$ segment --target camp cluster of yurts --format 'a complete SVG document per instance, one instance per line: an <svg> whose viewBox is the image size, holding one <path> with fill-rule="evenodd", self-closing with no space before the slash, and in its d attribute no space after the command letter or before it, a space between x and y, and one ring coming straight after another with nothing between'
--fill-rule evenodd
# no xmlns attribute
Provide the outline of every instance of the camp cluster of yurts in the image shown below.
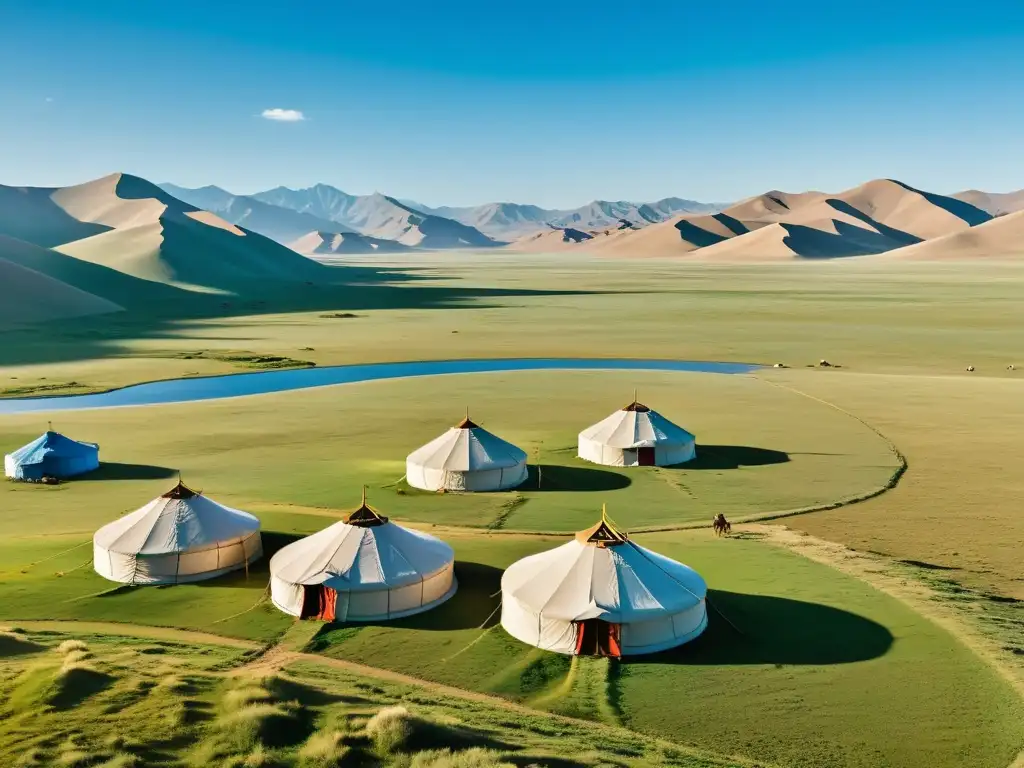
<svg viewBox="0 0 1024 768"><path fill-rule="evenodd" d="M559 547L520 559L505 570L501 580L501 624L510 635L528 644L559 653L616 656L650 653L681 645L698 636L707 627L706 584L696 570L640 546L616 529L602 513L600 522ZM393 523L366 504L365 491L362 504L336 524L281 548L270 560L270 593L275 607L299 618L343 622L378 622L431 610L453 596L457 589L453 548L437 537ZM173 489L139 509L99 529L94 536L94 570L105 578L133 586L199 581L244 568L263 555L259 519L248 513L223 506L179 482ZM495 491L517 487L527 480L527 453L467 419L407 457L407 483L429 491ZM578 456L608 466L656 466L681 464L695 457L695 436L636 401L579 434ZM7 476L27 480L70 477L99 467L98 447L50 432L4 459Z"/></svg>

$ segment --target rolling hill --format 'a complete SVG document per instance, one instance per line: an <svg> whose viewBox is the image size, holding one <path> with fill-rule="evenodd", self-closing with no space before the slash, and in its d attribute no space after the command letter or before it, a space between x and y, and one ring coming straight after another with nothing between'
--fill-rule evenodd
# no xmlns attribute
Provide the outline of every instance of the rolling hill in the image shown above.
<svg viewBox="0 0 1024 768"><path fill-rule="evenodd" d="M80 262L88 262L134 278L196 290L234 292L251 283L271 281L313 281L329 279L330 270L262 236L240 228L220 218L181 201L141 178L123 174L115 174L80 185L53 189L22 189L0 188L0 198L17 203L13 213L8 208L0 222L0 234L44 248L51 248ZM70 263L59 264L50 255L35 253L35 258L57 268L72 269ZM104 283L101 274L94 271L85 276ZM102 292L90 290L76 281L74 286L110 298Z"/></svg>

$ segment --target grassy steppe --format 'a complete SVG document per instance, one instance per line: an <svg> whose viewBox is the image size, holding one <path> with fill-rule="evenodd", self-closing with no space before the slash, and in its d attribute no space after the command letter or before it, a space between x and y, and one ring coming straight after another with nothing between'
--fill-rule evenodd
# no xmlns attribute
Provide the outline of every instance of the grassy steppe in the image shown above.
<svg viewBox="0 0 1024 768"><path fill-rule="evenodd" d="M542 655L487 627L501 567L557 540L508 532L572 530L592 521L601 501L628 528L704 522L719 510L736 517L828 502L880 486L896 466L887 442L857 419L878 428L906 454L910 468L896 489L864 503L787 519L793 527L909 562L906 578L941 575L943 593L989 623L1009 657L1021 644L1020 516L1013 501L1021 491L1015 464L1024 444L1021 371L1006 370L1024 346L1024 268L1014 265L873 265L869 262L719 268L667 262L610 262L570 258L444 255L405 262L417 279L385 286L367 269L369 284L312 302L231 302L216 319L203 312L172 321L155 310L7 333L0 349L0 388L82 391L171 376L243 370L242 359L281 357L323 364L481 356L620 356L784 362L794 367L743 378L690 374L500 374L389 382L183 406L60 414L57 428L101 443L109 465L94 478L54 488L0 486L0 618L110 620L189 627L263 642L281 637L290 621L257 602L265 585L265 566L209 584L150 590L113 589L90 571L87 539L98 525L164 491L175 471L222 501L258 512L271 548L326 524L369 483L373 501L397 518L433 526L457 548L462 589L455 600L431 614L387 627L332 628L315 639L322 653L512 698L538 708L610 722L753 760L812 766L1005 766L1024 742L1022 704L1001 680L952 635L861 582L753 539L711 540L704 531L648 534L645 543L695 566L709 578L713 601L744 633L735 635L715 613L708 636L679 652L621 665ZM481 423L524 447L543 467L541 489L474 497L420 495L399 484L405 454L458 419L468 403ZM696 432L705 449L697 467L636 473L597 470L573 459L575 433L627 400L634 387L659 410ZM14 447L39 433L41 416L0 418L0 440ZM822 356L843 366L841 370L806 370Z"/></svg>
<svg viewBox="0 0 1024 768"><path fill-rule="evenodd" d="M885 442L859 422L835 410L750 377L697 374L524 372L387 381L197 404L87 411L57 415L55 427L99 444L106 467L91 478L54 488L9 483L0 486L0 532L21 533L27 516L37 520L48 534L87 532L160 494L178 469L189 483L228 503L258 512L289 511L325 514L354 505L364 483L371 487L373 501L397 518L437 524L571 533L591 523L605 501L616 520L632 528L706 522L719 510L738 518L830 502L882 487L898 464ZM534 475L524 490L508 493L442 496L414 491L402 482L407 454L449 428L463 416L466 403L477 421L529 452ZM698 461L681 467L636 471L599 467L576 459L576 433L628 401L636 385L646 401L698 435ZM45 428L46 415L23 415L0 420L1 444L21 444Z"/></svg>

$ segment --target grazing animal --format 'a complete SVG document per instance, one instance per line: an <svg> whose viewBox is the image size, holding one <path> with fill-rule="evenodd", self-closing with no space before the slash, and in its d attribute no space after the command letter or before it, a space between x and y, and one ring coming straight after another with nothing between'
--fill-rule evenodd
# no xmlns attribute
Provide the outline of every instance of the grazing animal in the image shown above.
<svg viewBox="0 0 1024 768"><path fill-rule="evenodd" d="M974 372L975 370L975 368L972 364L970 367L969 365L966 369L967 372Z"/></svg>
<svg viewBox="0 0 1024 768"><path fill-rule="evenodd" d="M731 534L731 525L722 513L718 513L713 520L713 526L716 536L719 536Z"/></svg>
<svg viewBox="0 0 1024 768"><path fill-rule="evenodd" d="M819 361L819 367L833 367L833 365L828 361L824 359L823 359Z"/></svg>

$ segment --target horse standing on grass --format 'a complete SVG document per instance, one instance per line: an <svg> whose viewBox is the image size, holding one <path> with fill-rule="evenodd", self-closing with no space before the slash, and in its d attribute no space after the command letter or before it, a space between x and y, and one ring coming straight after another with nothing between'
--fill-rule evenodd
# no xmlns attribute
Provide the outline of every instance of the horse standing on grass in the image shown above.
<svg viewBox="0 0 1024 768"><path fill-rule="evenodd" d="M719 536L731 534L731 525L722 513L720 513L713 519L713 528L716 536Z"/></svg>

